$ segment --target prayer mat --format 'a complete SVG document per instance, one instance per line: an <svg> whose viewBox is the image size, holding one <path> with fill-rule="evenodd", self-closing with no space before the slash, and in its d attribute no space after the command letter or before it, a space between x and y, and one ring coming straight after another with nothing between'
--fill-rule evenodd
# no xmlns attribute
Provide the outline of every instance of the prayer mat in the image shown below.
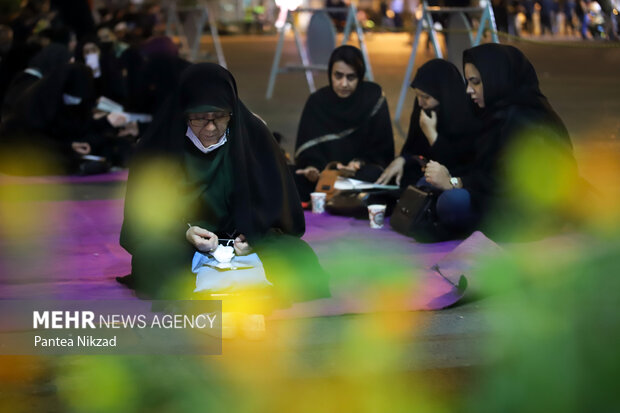
<svg viewBox="0 0 620 413"><path fill-rule="evenodd" d="M388 221L382 229L371 229L367 220L306 212L306 233L303 237L313 248L330 277L331 298L293 304L290 308L274 311L271 318L310 317L379 311L434 310L453 305L463 297L470 280L471 263L480 252L498 250L497 246L480 233L475 233L466 241L453 241L431 244L421 244L391 230ZM123 208L123 199L78 201L0 202L0 215L4 216L0 236L0 299L114 300L119 299L136 299L132 291L115 281L115 277L130 273L130 256L118 244Z"/></svg>

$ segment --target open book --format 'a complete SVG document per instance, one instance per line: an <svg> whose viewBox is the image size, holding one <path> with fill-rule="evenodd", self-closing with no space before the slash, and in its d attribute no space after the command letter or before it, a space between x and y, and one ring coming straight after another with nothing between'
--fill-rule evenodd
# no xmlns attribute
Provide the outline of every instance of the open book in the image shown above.
<svg viewBox="0 0 620 413"><path fill-rule="evenodd" d="M96 109L105 112L116 112L120 113L126 117L128 122L134 122L147 123L152 121L152 116L148 114L124 112L124 107L118 103L102 95L98 100Z"/></svg>

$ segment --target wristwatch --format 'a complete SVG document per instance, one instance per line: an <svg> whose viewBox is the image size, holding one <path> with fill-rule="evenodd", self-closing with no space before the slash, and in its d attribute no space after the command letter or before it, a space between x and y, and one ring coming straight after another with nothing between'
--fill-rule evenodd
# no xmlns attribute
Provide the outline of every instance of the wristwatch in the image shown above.
<svg viewBox="0 0 620 413"><path fill-rule="evenodd" d="M451 184L453 188L457 188L459 183L459 181L457 177L451 177L450 180L450 184Z"/></svg>

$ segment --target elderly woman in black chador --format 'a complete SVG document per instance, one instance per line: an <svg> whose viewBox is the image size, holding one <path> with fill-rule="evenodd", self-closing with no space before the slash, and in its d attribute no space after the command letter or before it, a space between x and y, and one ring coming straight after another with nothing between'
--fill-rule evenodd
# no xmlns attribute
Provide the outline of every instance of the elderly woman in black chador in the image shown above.
<svg viewBox="0 0 620 413"><path fill-rule="evenodd" d="M317 283L323 273L312 250L299 238L305 231L304 217L292 178L280 149L266 125L246 107L238 97L236 83L230 72L216 64L204 63L190 66L183 73L177 88L160 109L153 124L139 144L130 170L125 205L125 215L120 238L121 245L132 255L132 275L123 281L131 282L136 290L152 297L173 297L190 293L195 279L190 272L193 256L197 251L206 253L215 250L221 238L234 240L235 254L242 255L256 252L263 264L267 278L278 288L300 281L308 285ZM287 274L304 280L278 279L284 273L273 268L282 268L283 263L301 257L303 261L289 264ZM327 294L316 286L304 289L307 296Z"/></svg>
<svg viewBox="0 0 620 413"><path fill-rule="evenodd" d="M376 183L387 184L393 177L396 183L404 187L408 185L416 185L423 176L424 164L426 160L433 161L446 166L451 172L460 175L472 164L474 153L474 139L479 130L479 122L475 119L471 104L465 92L465 84L459 70L451 63L442 59L433 59L419 68L411 84L416 96L414 107L411 117L408 135L399 157L393 160ZM420 156L426 158L421 163Z"/></svg>
<svg viewBox="0 0 620 413"><path fill-rule="evenodd" d="M75 173L89 173L83 167L88 165L82 159L83 155L98 154L105 149L103 134L113 129L107 119L94 120L92 111L95 100L92 71L84 65L76 63L67 63L52 70L50 74L36 81L20 94L8 109L3 110L0 134L0 167L4 172L27 175Z"/></svg>
<svg viewBox="0 0 620 413"><path fill-rule="evenodd" d="M566 127L540 91L536 73L532 65L516 47L494 44L486 44L466 50L463 58L467 92L478 108L483 125L483 132L476 141L476 155L473 169L461 175L454 173L441 164L428 165L425 172L426 180L433 185L442 189L463 188L471 197L471 208L478 218L484 218L483 227L489 231L507 230L510 224L522 225L525 221L544 219L546 224L556 211L546 214L540 210L530 211L533 199L520 201L515 186L523 185L526 174L532 181L532 173L539 193L553 193L558 191L558 169L562 170L562 179L576 183L579 179L570 140ZM545 159L534 162L530 159L527 165L521 165L515 177L515 157L527 150L533 155L545 154ZM486 219L492 210L494 223L499 223L502 227L489 227Z"/></svg>
<svg viewBox="0 0 620 413"><path fill-rule="evenodd" d="M338 169L346 169L357 174L360 179L372 181L378 178L382 170L394 157L394 143L388 106L380 86L375 83L363 80L366 70L361 50L351 46L341 46L333 51L328 65L329 85L310 95L305 105L300 122L297 137L295 155L297 182L302 200L307 200L317 182L319 174L330 162L338 162Z"/></svg>

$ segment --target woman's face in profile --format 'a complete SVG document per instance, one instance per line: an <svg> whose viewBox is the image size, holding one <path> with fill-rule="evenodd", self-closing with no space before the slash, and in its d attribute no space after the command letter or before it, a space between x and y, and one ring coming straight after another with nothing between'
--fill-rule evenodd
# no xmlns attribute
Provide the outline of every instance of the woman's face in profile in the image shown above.
<svg viewBox="0 0 620 413"><path fill-rule="evenodd" d="M199 113L192 113L188 115L188 125L204 146L208 146L217 143L226 131L231 115L227 112L201 112Z"/></svg>
<svg viewBox="0 0 620 413"><path fill-rule="evenodd" d="M357 88L359 81L357 74L353 68L342 61L337 61L332 65L331 80L332 88L338 97L343 98L349 97Z"/></svg>
<svg viewBox="0 0 620 413"><path fill-rule="evenodd" d="M418 103L419 106L423 109L429 110L434 109L438 107L440 102L433 97L427 93L417 88L414 88L414 92L415 92Z"/></svg>
<svg viewBox="0 0 620 413"><path fill-rule="evenodd" d="M473 64L469 63L465 63L464 70L465 77L467 82L467 87L466 92L470 97L480 108L484 108L485 106L483 87L481 76L478 70Z"/></svg>

